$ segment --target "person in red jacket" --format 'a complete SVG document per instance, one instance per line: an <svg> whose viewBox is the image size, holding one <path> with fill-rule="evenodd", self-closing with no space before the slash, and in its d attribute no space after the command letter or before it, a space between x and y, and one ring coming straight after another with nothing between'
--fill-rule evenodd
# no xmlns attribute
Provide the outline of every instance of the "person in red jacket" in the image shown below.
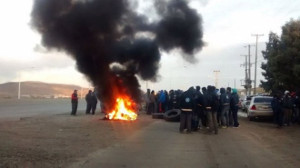
<svg viewBox="0 0 300 168"><path fill-rule="evenodd" d="M74 90L73 94L71 96L72 110L71 115L76 115L77 110L78 102L77 90Z"/></svg>

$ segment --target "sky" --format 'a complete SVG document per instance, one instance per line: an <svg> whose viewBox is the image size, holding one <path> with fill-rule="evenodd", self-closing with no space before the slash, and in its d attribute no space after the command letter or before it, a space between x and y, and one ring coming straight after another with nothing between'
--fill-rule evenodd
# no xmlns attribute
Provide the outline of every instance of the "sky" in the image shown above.
<svg viewBox="0 0 300 168"><path fill-rule="evenodd" d="M223 0L190 0L189 6L195 9L202 16L203 22L203 31L204 35L203 39L206 44L195 56L197 60L191 63L183 59L180 54L176 49L167 53L163 51L161 60L159 73L160 77L158 81L154 83L152 82L140 81L141 89L146 90L146 87L156 90L182 89L185 90L191 86L200 86L215 85L216 77L214 71L219 71L218 76L218 87L225 87L229 86L238 88L242 88L241 83L245 77L245 68L241 66L246 58L240 55L248 54L248 50L245 46L249 44L255 45L255 37L251 34L265 34L258 41L258 57L257 86L262 78L260 66L263 60L261 51L265 49L265 44L268 39L268 35L271 31L280 35L282 26L291 19L300 19L300 0ZM45 51L41 45L41 36L34 30L30 27L30 15L32 8L33 0L10 0L1 2L0 11L1 28L0 29L0 83L16 81L38 81L52 83L74 84L84 87L91 87L91 85L84 75L77 71L75 61L69 56L63 52L53 51L49 52ZM139 0L138 12L144 14L148 14L155 19L154 9L151 6L150 0ZM251 62L254 62L255 52L255 46L252 46L250 51L251 53ZM254 64L251 68L252 80L254 77Z"/></svg>

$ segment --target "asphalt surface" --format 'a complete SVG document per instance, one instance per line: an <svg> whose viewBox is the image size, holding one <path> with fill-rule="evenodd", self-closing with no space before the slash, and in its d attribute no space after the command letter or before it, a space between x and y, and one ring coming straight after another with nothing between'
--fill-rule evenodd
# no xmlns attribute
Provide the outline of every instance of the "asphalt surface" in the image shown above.
<svg viewBox="0 0 300 168"><path fill-rule="evenodd" d="M237 168L270 167L275 168L300 167L300 151L299 136L293 137L290 135L291 131L294 135L295 128L300 134L299 126L291 127L284 129L277 129L272 123L263 121L250 122L245 118L241 118L240 124L240 128L228 128L219 130L219 134L215 135L207 134L205 129L191 134L180 134L178 130L180 123L172 123L161 120L156 121L144 129L138 130L135 134L115 145L111 147L97 151L82 159L69 167L77 167L96 168L100 167L111 168L122 168L126 167L131 168L185 168L197 168L201 167L206 168Z"/></svg>
<svg viewBox="0 0 300 168"><path fill-rule="evenodd" d="M50 115L63 114L70 113L71 111L71 101L68 99L22 99L20 100L0 100L0 119L18 119L24 117L29 117L45 115ZM79 99L78 109L78 113L83 113L86 107L85 100L81 99L80 101Z"/></svg>
<svg viewBox="0 0 300 168"><path fill-rule="evenodd" d="M206 128L191 134L179 134L179 123L167 122L161 119L157 119L147 126L139 129L125 139L120 140L112 146L98 150L70 165L70 167L78 167L97 168L101 167L110 168L142 168L167 168L171 167L176 168L197 168L201 167L206 168L234 168L253 167L292 168L296 168L300 167L300 125L295 125L278 129L269 121L256 121L252 122L248 121L244 113L240 113L240 122L241 126L238 128L232 128L220 129L218 135L208 134ZM13 119L19 119L23 117L31 117L43 115L57 115L70 113L71 109L71 104L69 99L44 99L40 100L0 100L0 120ZM84 113L85 105L85 100L79 100L78 113ZM150 119L152 116L144 116ZM114 125L114 121L110 124Z"/></svg>

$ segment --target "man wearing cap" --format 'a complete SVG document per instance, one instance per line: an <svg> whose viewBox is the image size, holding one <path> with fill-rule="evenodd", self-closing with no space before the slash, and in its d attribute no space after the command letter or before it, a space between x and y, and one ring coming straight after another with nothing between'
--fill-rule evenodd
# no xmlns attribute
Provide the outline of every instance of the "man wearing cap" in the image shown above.
<svg viewBox="0 0 300 168"><path fill-rule="evenodd" d="M76 115L77 110L78 102L77 90L74 90L73 94L71 96L72 110L71 115Z"/></svg>
<svg viewBox="0 0 300 168"><path fill-rule="evenodd" d="M283 102L282 100L283 106L284 122L286 124L289 126L290 126L291 122L292 111L293 105L290 95L290 93L287 89L284 93Z"/></svg>

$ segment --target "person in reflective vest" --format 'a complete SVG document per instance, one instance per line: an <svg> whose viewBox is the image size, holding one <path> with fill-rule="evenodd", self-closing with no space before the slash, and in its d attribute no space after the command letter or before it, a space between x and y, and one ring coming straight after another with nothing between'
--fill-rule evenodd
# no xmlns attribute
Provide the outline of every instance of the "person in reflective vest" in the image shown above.
<svg viewBox="0 0 300 168"><path fill-rule="evenodd" d="M78 104L78 99L77 90L74 90L73 95L72 93L71 98L72 110L71 115L76 115Z"/></svg>

